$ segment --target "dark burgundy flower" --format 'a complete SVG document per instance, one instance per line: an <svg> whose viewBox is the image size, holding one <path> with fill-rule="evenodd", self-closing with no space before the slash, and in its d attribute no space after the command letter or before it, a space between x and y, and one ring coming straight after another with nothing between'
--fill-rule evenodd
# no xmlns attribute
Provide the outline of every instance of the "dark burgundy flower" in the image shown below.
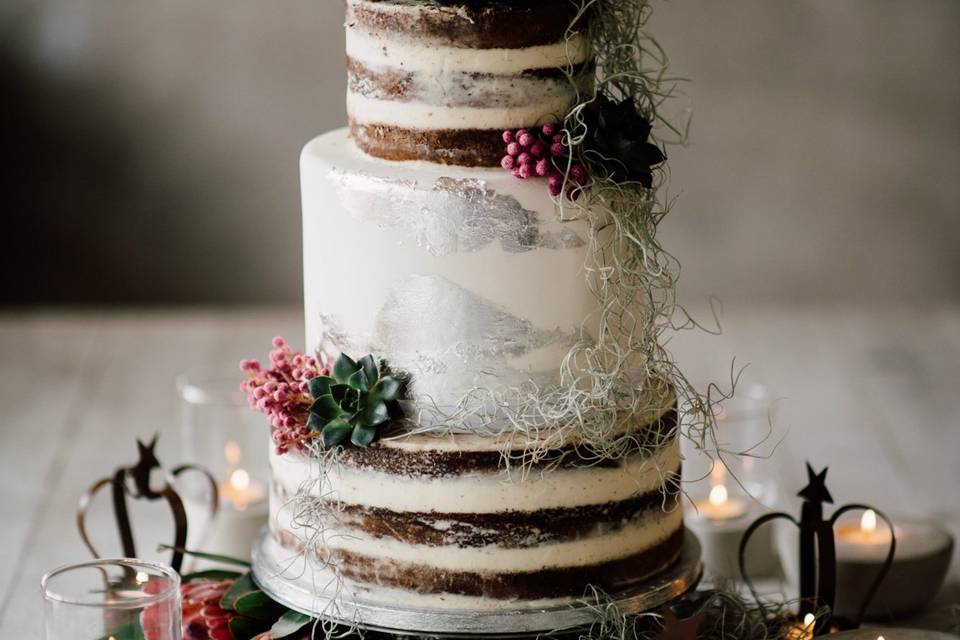
<svg viewBox="0 0 960 640"><path fill-rule="evenodd" d="M585 110L585 122L588 130L583 146L591 161L604 167L611 178L617 182L632 181L638 182L651 189L653 180L652 169L665 160L663 152L648 140L651 130L651 124L638 110L634 101L629 98L617 103L603 95L599 95Z"/></svg>

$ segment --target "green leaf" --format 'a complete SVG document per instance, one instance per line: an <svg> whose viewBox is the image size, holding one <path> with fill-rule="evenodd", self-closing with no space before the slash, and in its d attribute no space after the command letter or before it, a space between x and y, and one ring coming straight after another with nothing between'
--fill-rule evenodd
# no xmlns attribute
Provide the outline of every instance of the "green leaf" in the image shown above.
<svg viewBox="0 0 960 640"><path fill-rule="evenodd" d="M186 583L198 580L220 580L235 579L243 575L239 572L229 570L212 569L183 574L180 581Z"/></svg>
<svg viewBox="0 0 960 640"><path fill-rule="evenodd" d="M310 394L314 398L329 394L331 386L336 383L335 378L324 376L318 376L313 378L308 382Z"/></svg>
<svg viewBox="0 0 960 640"><path fill-rule="evenodd" d="M395 400L400 388L400 383L397 379L388 376L383 378L379 381L374 389L374 393L380 398L388 402Z"/></svg>
<svg viewBox="0 0 960 640"><path fill-rule="evenodd" d="M106 635L99 638L98 640L128 640L145 640L145 636L141 624L137 621L133 621L111 631Z"/></svg>
<svg viewBox="0 0 960 640"><path fill-rule="evenodd" d="M368 395L358 390L343 385L344 392L341 398L335 398L339 403L340 408L343 414L347 413L352 414L356 413L361 407L362 396Z"/></svg>
<svg viewBox="0 0 960 640"><path fill-rule="evenodd" d="M249 640L255 636L267 630L268 624L264 621L242 616L236 616L230 620L229 627L231 634L235 640Z"/></svg>
<svg viewBox="0 0 960 640"><path fill-rule="evenodd" d="M252 566L248 560L241 559L230 556L223 555L191 550L170 545L164 544L159 544L157 550L178 550L188 556L208 560L225 564L230 564L247 568Z"/></svg>
<svg viewBox="0 0 960 640"><path fill-rule="evenodd" d="M359 363L365 374L368 384L368 389L373 387L376 383L379 377L379 373L377 363L372 355L367 355L360 359Z"/></svg>
<svg viewBox="0 0 960 640"><path fill-rule="evenodd" d="M276 640L287 637L299 631L304 627L314 622L314 618L301 613L297 611L289 610L272 626L270 630L272 638Z"/></svg>
<svg viewBox="0 0 960 640"><path fill-rule="evenodd" d="M220 606L225 609L232 610L236 610L236 604L238 600L248 593L257 592L261 592L253 581L251 573L247 572L238 578L234 583L223 595L220 602Z"/></svg>
<svg viewBox="0 0 960 640"><path fill-rule="evenodd" d="M345 384L351 375L361 368L359 365L343 352L342 352L334 364L332 373L334 378L340 383Z"/></svg>
<svg viewBox="0 0 960 640"><path fill-rule="evenodd" d="M328 422L328 420L320 417L316 414L310 413L306 423L308 427L315 431L321 431Z"/></svg>
<svg viewBox="0 0 960 640"><path fill-rule="evenodd" d="M374 404L367 407L364 411L362 417L362 424L365 426L374 427L381 424L389 419L389 413L386 405L383 401L379 401Z"/></svg>
<svg viewBox="0 0 960 640"><path fill-rule="evenodd" d="M324 447L331 447L341 443L349 437L353 427L346 421L341 418L337 418L329 422L324 428L322 432L322 438Z"/></svg>
<svg viewBox="0 0 960 640"><path fill-rule="evenodd" d="M272 623L285 611L284 607L273 600L265 593L259 590L245 593L236 601L235 610L242 615L258 620Z"/></svg>
<svg viewBox="0 0 960 640"><path fill-rule="evenodd" d="M328 421L341 416L343 412L340 407L340 403L335 399L333 395L327 394L317 398L309 408L309 412L318 416Z"/></svg>
<svg viewBox="0 0 960 640"><path fill-rule="evenodd" d="M352 389L346 384L337 384L331 387L331 394L337 403L342 403L347 394L352 393L356 393L356 390Z"/></svg>
<svg viewBox="0 0 960 640"><path fill-rule="evenodd" d="M357 426L352 430L351 441L356 446L364 448L368 446L375 438L377 434L377 429L372 426L364 426Z"/></svg>
<svg viewBox="0 0 960 640"><path fill-rule="evenodd" d="M351 388L363 392L369 391L370 388L365 371L360 369L350 376L346 384Z"/></svg>
<svg viewBox="0 0 960 640"><path fill-rule="evenodd" d="M397 420L403 417L404 413L398 401L392 401L386 402L387 408L391 419Z"/></svg>

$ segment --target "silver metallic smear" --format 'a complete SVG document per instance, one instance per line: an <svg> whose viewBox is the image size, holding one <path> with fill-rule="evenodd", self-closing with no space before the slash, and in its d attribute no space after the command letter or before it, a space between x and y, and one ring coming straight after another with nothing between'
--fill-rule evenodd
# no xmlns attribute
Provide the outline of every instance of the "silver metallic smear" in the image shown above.
<svg viewBox="0 0 960 640"><path fill-rule="evenodd" d="M555 231L546 229L536 212L523 208L515 198L497 193L482 180L469 178L457 179L446 177L438 178L429 189L419 188L415 181L386 179L362 174L333 171L331 177L338 186L337 193L343 207L355 218L398 232L403 239L414 242L436 256L479 250L497 240L505 251L520 252L538 248L551 249L565 249L583 247L587 242L567 226Z"/></svg>
<svg viewBox="0 0 960 640"><path fill-rule="evenodd" d="M335 318L327 315L321 317L321 350L331 357L342 351L349 353L374 353L384 357L394 371L409 374L411 399L417 404L423 402L450 409L475 388L501 390L533 380L541 385L557 378L560 359L576 341L575 329L539 329L526 320L515 316L487 300L438 275L410 275L400 281L390 292L376 316L373 336L350 336L339 327ZM547 371L538 371L516 366L511 361L542 348L557 347L557 363Z"/></svg>

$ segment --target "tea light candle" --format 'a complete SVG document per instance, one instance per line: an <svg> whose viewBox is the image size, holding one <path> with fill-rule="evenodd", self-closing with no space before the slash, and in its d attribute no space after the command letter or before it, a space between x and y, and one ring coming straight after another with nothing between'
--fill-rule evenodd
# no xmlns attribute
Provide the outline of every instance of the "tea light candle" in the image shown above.
<svg viewBox="0 0 960 640"><path fill-rule="evenodd" d="M702 558L706 575L714 579L739 578L739 546L744 532L751 522L751 504L743 497L731 496L726 483L726 471L722 465L715 465L711 472L710 489L707 499L694 501L692 510L688 511L687 525L697 536L701 544ZM760 529L751 541L747 554L747 570L754 576L763 576L776 570L776 560L772 550L772 538L768 530Z"/></svg>
<svg viewBox="0 0 960 640"><path fill-rule="evenodd" d="M868 509L863 512L858 524L845 523L838 526L836 531L837 557L858 558L878 558L882 561L887 555L891 539L889 528L878 528L878 516L875 511Z"/></svg>
<svg viewBox="0 0 960 640"><path fill-rule="evenodd" d="M745 500L730 498L728 489L725 484L718 484L711 487L707 500L702 500L695 503L697 510L703 517L712 521L725 521L740 518L748 512L748 506Z"/></svg>
<svg viewBox="0 0 960 640"><path fill-rule="evenodd" d="M947 531L936 525L920 521L896 519L894 525L896 548L893 564L867 611L867 617L900 615L918 610L935 597L947 572L952 554L953 539ZM878 521L877 514L871 510L865 510L858 520L841 520L836 527L837 583L837 599L836 608L839 615L855 615L868 588L880 571L886 559L892 535L886 524Z"/></svg>

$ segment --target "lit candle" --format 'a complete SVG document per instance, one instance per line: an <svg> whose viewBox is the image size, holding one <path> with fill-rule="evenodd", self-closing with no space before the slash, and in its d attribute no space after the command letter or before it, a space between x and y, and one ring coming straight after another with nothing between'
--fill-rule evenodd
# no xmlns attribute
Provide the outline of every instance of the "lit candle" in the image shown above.
<svg viewBox="0 0 960 640"><path fill-rule="evenodd" d="M812 640L814 637L814 628L816 619L813 613L806 613L803 620L796 622L789 630L786 635L789 640Z"/></svg>
<svg viewBox="0 0 960 640"><path fill-rule="evenodd" d="M697 536L701 544L703 565L707 576L715 579L740 578L739 563L739 547L743 534L750 522L750 504L746 498L731 496L726 481L726 471L722 465L716 464L711 472L709 493L706 499L694 501L693 508L688 511L687 525ZM773 572L777 569L776 558L772 550L772 538L769 532L761 528L750 545L746 559L747 568L751 576L762 576Z"/></svg>
<svg viewBox="0 0 960 640"><path fill-rule="evenodd" d="M878 528L878 516L873 509L868 509L863 512L858 524L846 523L838 526L836 532L838 547L837 555L849 557L856 556L885 558L890 542L890 532L888 527ZM845 548L843 554L838 550L841 545ZM900 532L897 532L899 545Z"/></svg>
<svg viewBox="0 0 960 640"><path fill-rule="evenodd" d="M219 485L219 496L221 501L221 507L231 507L237 511L245 511L249 505L263 500L265 492L261 485L251 480L248 472L240 467L231 472L228 483Z"/></svg>
<svg viewBox="0 0 960 640"><path fill-rule="evenodd" d="M238 443L229 440L224 447L224 456L228 469L227 481L218 483L220 506L217 516L210 522L206 517L206 504L190 500L186 502L190 537L194 544L206 552L249 559L252 547L262 528L267 523L268 511L265 487L250 476L249 471L240 466L242 459L242 451Z"/></svg>
<svg viewBox="0 0 960 640"><path fill-rule="evenodd" d="M934 599L945 577L952 553L953 541L949 533L941 527L927 522L898 518L893 521L893 533L896 539L896 549L893 563L866 614L878 616L900 615L919 610ZM885 563L891 540L891 529L871 510L865 510L859 518L841 519L836 528L837 579L838 583L836 608L839 613L849 615L857 610L863 597Z"/></svg>
<svg viewBox="0 0 960 640"><path fill-rule="evenodd" d="M722 465L716 464L711 472L711 486L707 500L700 500L695 502L697 510L702 516L711 520L722 521L740 518L748 512L748 503L744 500L730 497L725 481L726 473Z"/></svg>

